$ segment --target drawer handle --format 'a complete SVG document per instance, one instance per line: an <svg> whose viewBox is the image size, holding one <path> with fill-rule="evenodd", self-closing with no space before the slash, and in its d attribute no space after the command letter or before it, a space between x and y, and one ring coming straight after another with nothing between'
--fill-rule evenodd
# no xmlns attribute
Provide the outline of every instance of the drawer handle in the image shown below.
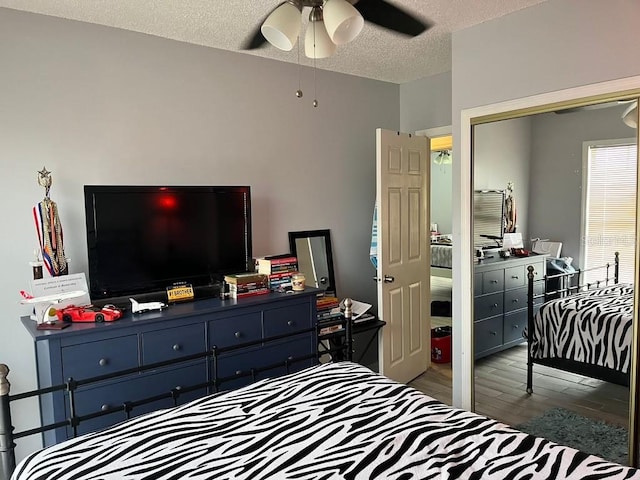
<svg viewBox="0 0 640 480"><path fill-rule="evenodd" d="M490 283L496 284L499 282L496 280L490 280Z"/></svg>
<svg viewBox="0 0 640 480"><path fill-rule="evenodd" d="M242 335L241 332L237 331L239 332L235 332L234 336L237 338L241 338Z"/></svg>
<svg viewBox="0 0 640 480"><path fill-rule="evenodd" d="M513 303L517 303L520 301L518 300L520 299L516 298L512 300Z"/></svg>
<svg viewBox="0 0 640 480"><path fill-rule="evenodd" d="M497 302L496 304L495 302L492 306L492 308L497 308L498 306Z"/></svg>
<svg viewBox="0 0 640 480"><path fill-rule="evenodd" d="M105 366L109 363L107 359L105 358L101 358L103 359L100 359L98 363L99 363L99 365L104 367Z"/></svg>
<svg viewBox="0 0 640 480"><path fill-rule="evenodd" d="M495 336L497 335L497 332L494 331L490 331L490 335Z"/></svg>
<svg viewBox="0 0 640 480"><path fill-rule="evenodd" d="M515 275L514 275L510 278L515 279L519 279L519 276Z"/></svg>
<svg viewBox="0 0 640 480"><path fill-rule="evenodd" d="M242 370L237 370L236 369L235 374L239 376L240 375L242 374Z"/></svg>
<svg viewBox="0 0 640 480"><path fill-rule="evenodd" d="M101 411L106 411L111 407L107 404L103 404L101 407Z"/></svg>
<svg viewBox="0 0 640 480"><path fill-rule="evenodd" d="M178 351L181 350L181 346L178 344L174 344L173 347L172 347L174 351Z"/></svg>
<svg viewBox="0 0 640 480"><path fill-rule="evenodd" d="M518 329L519 327L519 325L518 324L514 324L513 327L513 329Z"/></svg>
<svg viewBox="0 0 640 480"><path fill-rule="evenodd" d="M293 356L289 356L288 359L289 361L293 360L294 357Z"/></svg>
<svg viewBox="0 0 640 480"><path fill-rule="evenodd" d="M293 326L294 324L295 323L291 320L290 319L287 323L288 326Z"/></svg>

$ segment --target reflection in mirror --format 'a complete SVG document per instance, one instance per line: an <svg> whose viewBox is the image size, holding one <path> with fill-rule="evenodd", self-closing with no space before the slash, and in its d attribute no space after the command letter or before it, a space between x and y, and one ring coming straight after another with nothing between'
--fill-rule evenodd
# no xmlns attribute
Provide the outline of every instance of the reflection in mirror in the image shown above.
<svg viewBox="0 0 640 480"><path fill-rule="evenodd" d="M478 124L473 127L473 189L478 190L516 182L517 232L522 234L525 249L532 250L533 238L547 239L561 245L552 258L537 256L486 259L474 265L473 347L474 351L475 411L526 431L623 463L627 462L627 433L630 399L636 398L635 385L628 386L632 332L636 329L631 285L637 277L635 255L637 132L622 120L627 103L610 102L588 108L581 107ZM530 265L539 277L559 273L550 266L566 265L584 273L569 274L568 282L584 285L590 270L614 262L615 252L620 252L620 285L597 285L594 280L604 280L607 274L602 269L595 271L591 294L580 288L561 294L568 309L565 314L553 297L552 284L541 281L530 285L523 277ZM531 338L533 388L524 387L529 363L527 338ZM585 433L600 421L607 423L602 434ZM616 299L615 308L609 299L606 308L596 304L595 296ZM478 216L478 197L474 194L474 217ZM474 222L474 241L478 241L478 218ZM528 293L528 287L539 290L536 296ZM530 328L527 309L533 307ZM557 431L564 434L561 441L555 436ZM614 450L620 457L607 456ZM581 309L570 308L580 302Z"/></svg>
<svg viewBox="0 0 640 480"><path fill-rule="evenodd" d="M332 255L330 234L330 230L314 230L310 231L303 231L289 232L289 240L291 253L297 257L298 261L298 270L305 275L305 281L306 285L324 290L326 294L335 296L336 291Z"/></svg>
<svg viewBox="0 0 640 480"><path fill-rule="evenodd" d="M492 246L496 246L496 243L503 238L505 192L501 190L477 190L474 193L474 247Z"/></svg>

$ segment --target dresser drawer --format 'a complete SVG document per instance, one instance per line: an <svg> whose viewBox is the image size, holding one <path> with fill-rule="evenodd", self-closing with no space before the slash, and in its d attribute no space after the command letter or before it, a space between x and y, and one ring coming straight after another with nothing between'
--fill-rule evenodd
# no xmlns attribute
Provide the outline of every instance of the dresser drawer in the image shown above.
<svg viewBox="0 0 640 480"><path fill-rule="evenodd" d="M482 273L474 273L474 296L477 296L482 294L483 284L483 277Z"/></svg>
<svg viewBox="0 0 640 480"><path fill-rule="evenodd" d="M505 344L510 342L519 341L525 341L522 335L527 323L528 316L527 309L516 312L504 316L503 340Z"/></svg>
<svg viewBox="0 0 640 480"><path fill-rule="evenodd" d="M504 270L503 269L491 271L486 272L482 272L482 293L486 294L501 291L503 291L504 287Z"/></svg>
<svg viewBox="0 0 640 480"><path fill-rule="evenodd" d="M262 312L256 312L249 314L229 317L209 322L209 346L226 347L233 346L262 339Z"/></svg>
<svg viewBox="0 0 640 480"><path fill-rule="evenodd" d="M526 271L524 265L505 269L505 289L518 288L526 285Z"/></svg>
<svg viewBox="0 0 640 480"><path fill-rule="evenodd" d="M474 299L474 319L477 320L503 314L503 292L480 296Z"/></svg>
<svg viewBox="0 0 640 480"><path fill-rule="evenodd" d="M204 324L193 324L142 333L142 354L143 364L148 364L170 360L181 357L204 352L206 348L206 341Z"/></svg>
<svg viewBox="0 0 640 480"><path fill-rule="evenodd" d="M288 373L284 362L309 355L313 358L290 364L289 372L297 371L317 363L313 333L300 335L288 340L267 345L261 348L228 353L220 355L217 362L218 372L218 378L239 377L235 379L231 379L221 384L220 390L227 390L252 383L251 369L260 368L260 371L253 372L256 380ZM213 378L213 371L210 376Z"/></svg>
<svg viewBox="0 0 640 480"><path fill-rule="evenodd" d="M207 371L206 360L203 359L199 364L128 379L95 388L80 388L75 395L76 415L85 415L121 405L127 401L134 401L155 395L159 395L170 392L172 388L186 387L206 382L207 378ZM125 420L125 413L118 412L83 421L78 428L80 434L95 431ZM173 400L169 397L135 407L131 413L133 417L156 410L173 406ZM188 392L178 398L179 405L206 395L208 391L204 388L199 390ZM66 416L70 415L68 401L65 401Z"/></svg>
<svg viewBox="0 0 640 480"><path fill-rule="evenodd" d="M309 310L309 303L284 307L275 309L265 310L263 319L264 325L264 334L265 338L284 334L288 334L303 330L313 328L312 319Z"/></svg>
<svg viewBox="0 0 640 480"><path fill-rule="evenodd" d="M62 348L62 372L65 380L71 377L77 380L108 374L138 366L138 338L136 334L126 336L69 346Z"/></svg>
<svg viewBox="0 0 640 480"><path fill-rule="evenodd" d="M504 297L504 303L505 313L506 313L521 309L526 309L527 305L528 297L528 287L517 288L519 289L510 290L506 291Z"/></svg>
<svg viewBox="0 0 640 480"><path fill-rule="evenodd" d="M475 355L476 357L485 352L493 348L501 346L503 342L503 317L496 317L489 319L480 321L474 323L474 337Z"/></svg>

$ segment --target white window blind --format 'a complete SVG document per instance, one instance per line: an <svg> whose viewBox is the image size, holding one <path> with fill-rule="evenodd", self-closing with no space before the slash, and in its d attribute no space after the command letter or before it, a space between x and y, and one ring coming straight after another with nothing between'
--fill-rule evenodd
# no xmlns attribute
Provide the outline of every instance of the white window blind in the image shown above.
<svg viewBox="0 0 640 480"><path fill-rule="evenodd" d="M633 144L617 144L615 145L592 145L588 147L588 181L586 197L585 235L583 239L584 249L584 268L587 269L601 266L609 263L613 264L615 251L620 252L620 281L632 283L634 274L635 231L636 209L636 192L637 146ZM595 271L585 274L585 281L591 282L604 278L604 271ZM613 275L612 269L609 275Z"/></svg>

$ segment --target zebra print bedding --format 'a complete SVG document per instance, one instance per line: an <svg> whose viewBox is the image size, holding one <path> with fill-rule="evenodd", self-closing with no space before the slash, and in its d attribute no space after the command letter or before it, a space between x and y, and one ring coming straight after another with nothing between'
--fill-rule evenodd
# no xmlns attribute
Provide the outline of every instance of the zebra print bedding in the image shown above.
<svg viewBox="0 0 640 480"><path fill-rule="evenodd" d="M628 284L618 284L582 292L566 297L552 300L543 304L534 318L534 332L529 340L533 358L539 359L560 358L612 369L626 374L629 370L632 333L633 299L633 286Z"/></svg>
<svg viewBox="0 0 640 480"><path fill-rule="evenodd" d="M405 385L397 383L356 364L342 362L315 366L294 374L258 382L245 388L206 397L182 406L138 417L105 430L70 440L35 453L20 462L12 478L16 480L119 479L455 479L463 478L514 479L640 479L640 472L521 432L479 415L447 406Z"/></svg>

